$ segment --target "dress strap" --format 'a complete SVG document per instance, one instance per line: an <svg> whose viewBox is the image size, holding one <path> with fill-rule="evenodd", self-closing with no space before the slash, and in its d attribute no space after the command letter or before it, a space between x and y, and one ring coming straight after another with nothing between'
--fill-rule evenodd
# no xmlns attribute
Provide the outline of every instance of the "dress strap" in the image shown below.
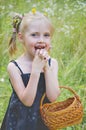
<svg viewBox="0 0 86 130"><path fill-rule="evenodd" d="M15 60L11 60L11 62L15 64L18 68L20 71L22 75L23 73L23 72L16 61Z"/></svg>

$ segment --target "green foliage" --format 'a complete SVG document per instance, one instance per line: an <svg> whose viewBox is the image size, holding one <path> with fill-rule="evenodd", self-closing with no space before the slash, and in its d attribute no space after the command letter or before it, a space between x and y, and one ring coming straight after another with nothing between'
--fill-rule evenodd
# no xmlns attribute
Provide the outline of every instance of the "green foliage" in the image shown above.
<svg viewBox="0 0 86 130"><path fill-rule="evenodd" d="M59 69L58 74L59 80L59 84L65 86L70 86L80 95L82 102L84 110L84 114L83 121L80 125L78 125L66 128L63 130L85 130L86 128L86 103L85 105L86 97L86 87L85 89L86 83L86 33L86 1L84 0L48 0L50 1L42 0L32 0L34 1L28 0L14 0L8 1L4 0L0 0L0 123L1 123L6 110L9 99L11 93L11 89L10 84L8 80L8 77L6 68L9 61L10 60L8 52L8 44L12 31L12 24L11 26L12 21L12 17L15 11L16 12L21 13L23 14L28 12L29 10L30 12L33 7L36 7L37 10L47 14L51 19L54 25L55 29L55 33L52 40L52 44L53 48L52 47L51 55L58 60ZM64 99L65 95L70 96L67 91L63 92L62 90L62 94L61 99ZM20 47L20 51L21 53L21 48L18 44L19 49ZM14 58L17 56L13 57Z"/></svg>

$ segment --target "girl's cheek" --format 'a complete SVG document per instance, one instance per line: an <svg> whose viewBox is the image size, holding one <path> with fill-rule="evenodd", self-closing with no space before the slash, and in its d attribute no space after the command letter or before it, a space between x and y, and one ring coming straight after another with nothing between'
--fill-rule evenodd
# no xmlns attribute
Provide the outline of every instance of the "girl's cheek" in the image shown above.
<svg viewBox="0 0 86 130"><path fill-rule="evenodd" d="M49 44L47 44L46 48L48 52L51 48L51 45Z"/></svg>
<svg viewBox="0 0 86 130"><path fill-rule="evenodd" d="M30 42L29 46L30 45L32 47L34 47L34 42Z"/></svg>

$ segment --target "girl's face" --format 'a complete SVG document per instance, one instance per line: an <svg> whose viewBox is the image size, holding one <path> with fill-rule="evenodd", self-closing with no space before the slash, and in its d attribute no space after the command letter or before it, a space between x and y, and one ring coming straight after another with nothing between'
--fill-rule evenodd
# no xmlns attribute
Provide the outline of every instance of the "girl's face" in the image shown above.
<svg viewBox="0 0 86 130"><path fill-rule="evenodd" d="M37 20L37 21L30 23L29 28L28 26L27 30L23 36L23 40L24 44L26 50L30 57L31 55L32 59L35 55L37 49L47 49L45 50L49 51L51 44L51 29L48 23L47 24L42 20Z"/></svg>

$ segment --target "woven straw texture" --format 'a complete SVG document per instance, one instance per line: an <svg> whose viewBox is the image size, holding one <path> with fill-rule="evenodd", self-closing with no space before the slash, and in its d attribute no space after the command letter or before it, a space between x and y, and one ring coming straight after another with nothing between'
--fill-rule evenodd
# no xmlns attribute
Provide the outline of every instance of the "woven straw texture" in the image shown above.
<svg viewBox="0 0 86 130"><path fill-rule="evenodd" d="M50 130L55 130L64 128L70 126L81 123L83 116L83 108L79 97L74 90L69 87L61 87L59 88L63 88L67 89L72 92L74 96L69 98L64 101L60 102L56 102L43 104L44 99L45 97L45 93L43 96L41 100L40 109L41 116L45 124L49 129Z"/></svg>

